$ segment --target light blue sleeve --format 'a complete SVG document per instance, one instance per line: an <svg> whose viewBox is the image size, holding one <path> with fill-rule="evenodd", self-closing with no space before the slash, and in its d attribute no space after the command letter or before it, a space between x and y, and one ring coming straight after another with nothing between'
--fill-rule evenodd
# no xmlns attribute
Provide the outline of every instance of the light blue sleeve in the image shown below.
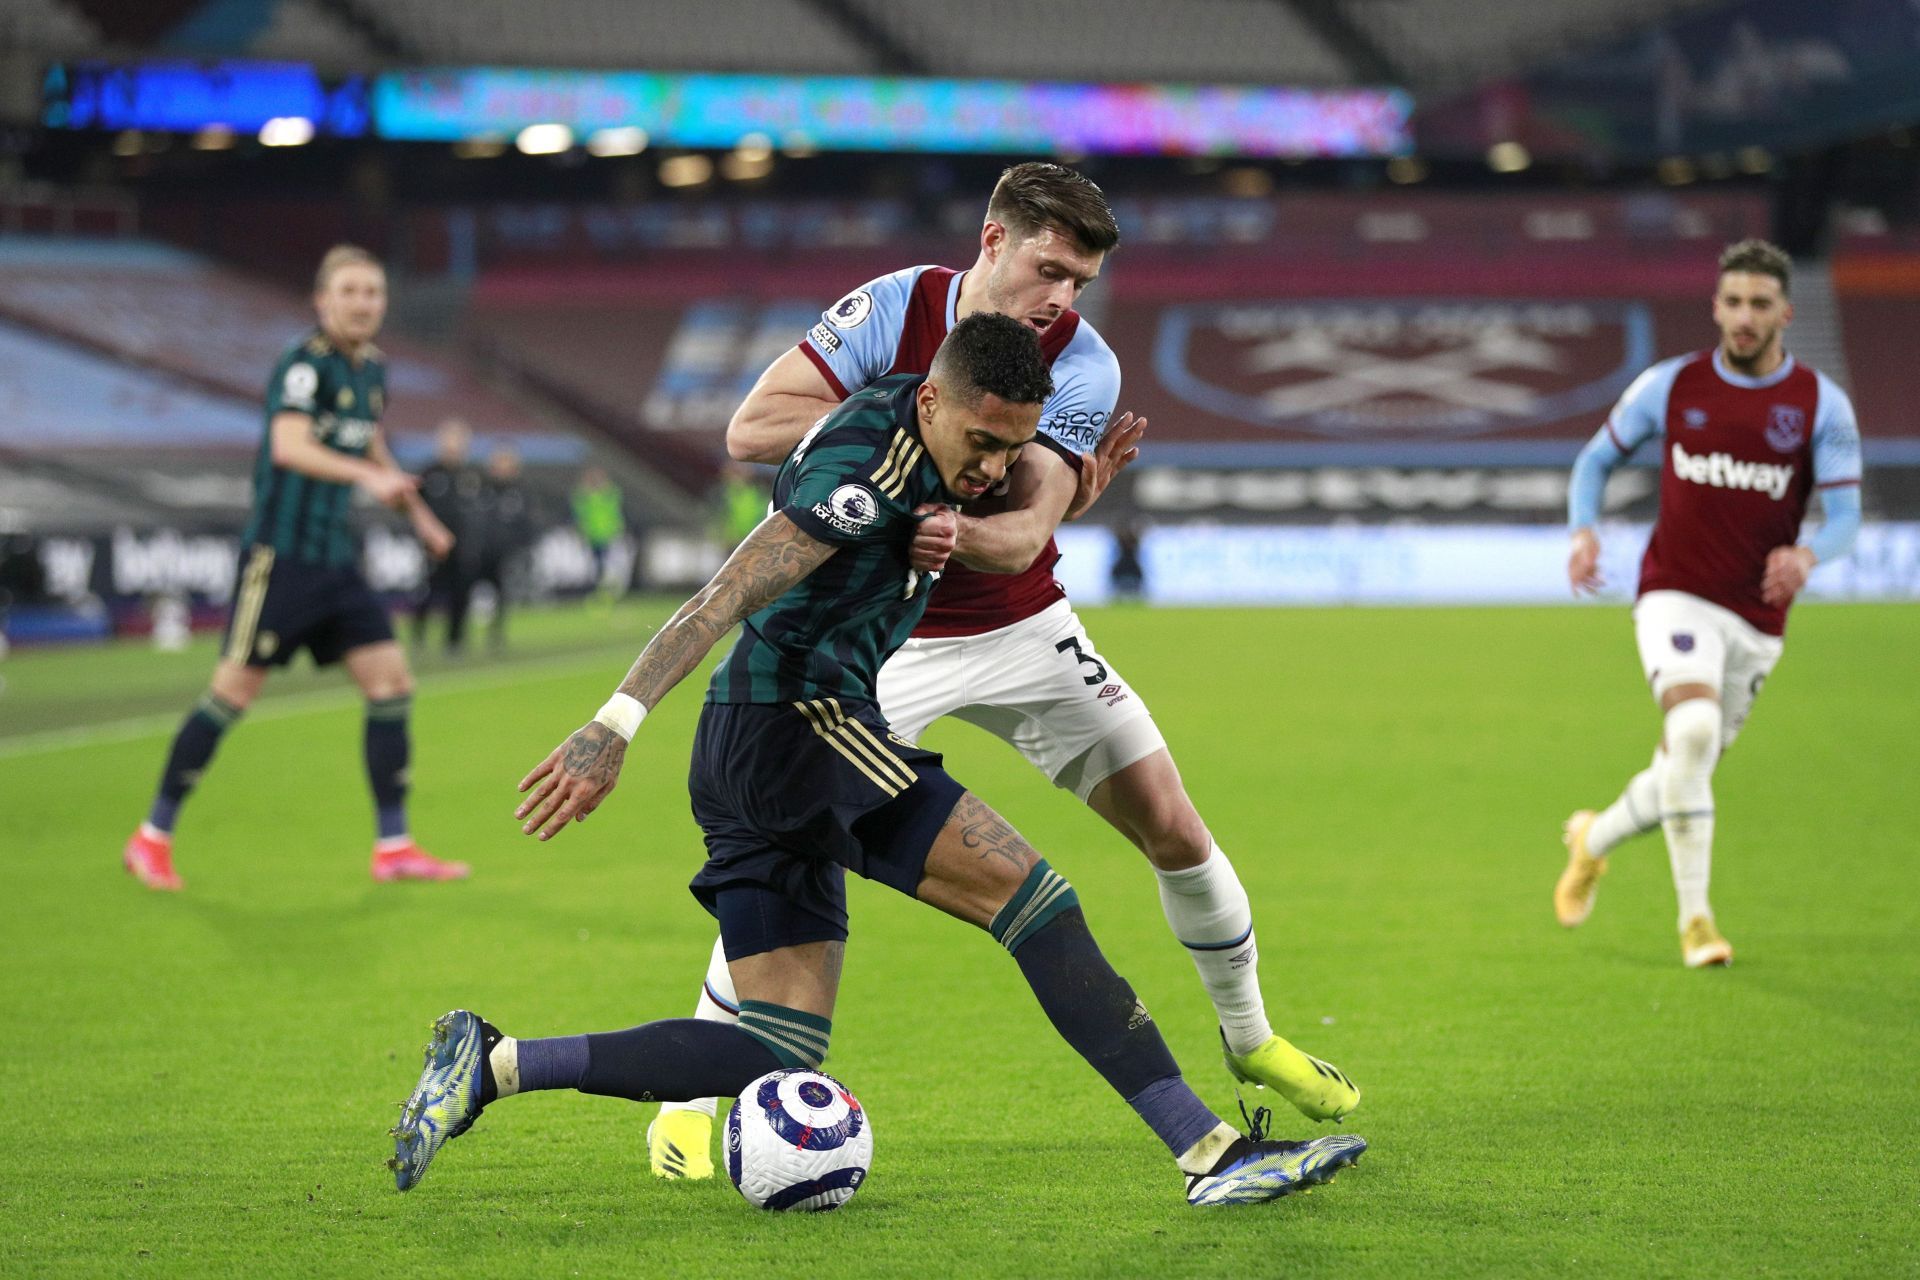
<svg viewBox="0 0 1920 1280"><path fill-rule="evenodd" d="M1072 339L1051 366L1055 390L1043 407L1039 430L1063 449L1079 455L1092 449L1105 429L1119 395L1121 376L1117 357L1093 327L1082 320Z"/></svg>
<svg viewBox="0 0 1920 1280"><path fill-rule="evenodd" d="M887 372L894 362L914 284L924 267L915 267L878 278L849 293L823 313L820 321L809 330L801 344L837 385L834 390L844 397L859 391Z"/></svg>
<svg viewBox="0 0 1920 1280"><path fill-rule="evenodd" d="M1606 483L1612 471L1644 442L1663 434L1668 398L1683 358L1661 362L1644 371L1619 398L1602 428L1598 430L1576 459L1569 482L1568 515L1570 529L1588 528L1598 520Z"/></svg>
<svg viewBox="0 0 1920 1280"><path fill-rule="evenodd" d="M1824 517L1819 530L1805 541L1819 563L1826 563L1849 554L1861 525L1862 503L1860 492L1862 465L1860 438L1853 407L1845 392L1824 375L1820 375L1820 402L1813 433L1813 462L1815 487L1821 494Z"/></svg>

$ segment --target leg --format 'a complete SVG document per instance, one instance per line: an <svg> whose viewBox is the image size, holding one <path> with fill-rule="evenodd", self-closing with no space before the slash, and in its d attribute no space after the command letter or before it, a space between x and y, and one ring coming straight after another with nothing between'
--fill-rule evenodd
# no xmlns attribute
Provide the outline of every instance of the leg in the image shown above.
<svg viewBox="0 0 1920 1280"><path fill-rule="evenodd" d="M1612 805L1600 814L1578 811L1564 825L1569 860L1555 888L1555 911L1562 925L1574 927L1588 918L1607 853L1621 841L1658 823L1666 833L1684 929L1697 916L1712 930L1706 892L1713 823L1710 777L1721 748L1719 693L1728 662L1728 619L1740 622L1725 610L1684 592L1654 591L1640 598L1633 611L1635 638L1644 673L1664 716L1663 738L1651 765L1633 778Z"/></svg>
<svg viewBox="0 0 1920 1280"><path fill-rule="evenodd" d="M1326 1180L1366 1148L1362 1139L1339 1137L1308 1144L1263 1142L1263 1123L1249 1141L1219 1120L1188 1087L1149 1014L1126 981L1111 969L1092 936L1071 886L989 807L970 794L963 796L928 853L916 896L949 914L985 928L1010 951L1056 1030L1118 1092L1166 1145L1188 1177L1188 1197L1192 1204L1271 1199L1306 1183Z"/></svg>
<svg viewBox="0 0 1920 1280"><path fill-rule="evenodd" d="M1178 1066L1133 990L1108 964L1092 938L1074 892L1005 821L970 793L962 797L928 853L917 897L940 910L991 932L1012 954L1056 1030L1131 1104L1179 1158L1225 1127L1183 1084Z"/></svg>
<svg viewBox="0 0 1920 1280"><path fill-rule="evenodd" d="M247 709L263 687L267 673L266 667L250 667L232 658L223 658L216 666L209 688L180 726L170 746L163 773L146 821L138 828L123 850L123 866L150 888L173 890L183 886L171 863L171 838L180 807L208 768L223 735Z"/></svg>
<svg viewBox="0 0 1920 1280"><path fill-rule="evenodd" d="M1597 882L1607 869L1606 854L1628 838L1650 831L1660 824L1661 804L1660 789L1667 765L1665 747L1657 747L1649 766L1633 776L1613 803L1600 812L1579 809L1563 822L1563 843L1568 852L1568 861L1554 890L1555 915L1564 927L1578 927L1590 916L1597 892Z"/></svg>
<svg viewBox="0 0 1920 1280"><path fill-rule="evenodd" d="M371 871L377 880L413 879L438 880L465 878L468 872L466 864L436 860L419 848L409 833L406 806L410 777L410 711L413 683L404 652L396 641L389 639L348 649L343 656L345 666L366 700L363 754L376 814L376 836Z"/></svg>
<svg viewBox="0 0 1920 1280"><path fill-rule="evenodd" d="M1154 867L1165 919L1194 962L1218 1018L1231 1072L1275 1088L1312 1119L1338 1118L1358 1104L1359 1093L1337 1069L1309 1058L1272 1032L1261 995L1250 902L1231 864L1191 802L1163 737L1137 693L1099 652L1065 603L961 650L963 670L945 683L963 689L968 702L952 712L1005 739L1057 784L1075 793L1145 854ZM887 676L898 657L882 671L881 693L888 695Z"/></svg>
<svg viewBox="0 0 1920 1280"><path fill-rule="evenodd" d="M916 744L931 723L956 709L963 685L961 640L943 639L910 639L884 663L878 674L877 695L884 721L893 734ZM649 1132L650 1165L655 1176L666 1178L695 1178L711 1176L710 1159L702 1172L700 1155L710 1148L710 1119L716 1115L717 1101L711 1096L664 1104ZM740 1003L721 941L716 938L693 1017L729 1025L738 1020Z"/></svg>
<svg viewBox="0 0 1920 1280"><path fill-rule="evenodd" d="M1156 871L1164 914L1172 931L1191 956L1217 1013L1229 1053L1248 1054L1272 1037L1258 983L1258 958L1249 898L1224 853L1220 851L1186 793L1171 753L1163 748L1098 783L1088 798L1089 805L1144 853Z"/></svg>
<svg viewBox="0 0 1920 1280"><path fill-rule="evenodd" d="M1660 783L1667 761L1665 748L1657 748L1648 766L1632 777L1612 804L1595 815L1586 837L1588 853L1594 857L1603 857L1624 841L1657 828L1660 821Z"/></svg>
<svg viewBox="0 0 1920 1280"><path fill-rule="evenodd" d="M1239 1080L1274 1089L1311 1120L1341 1119L1359 1104L1360 1092L1338 1068L1308 1056L1274 1032L1266 1016L1258 978L1258 950L1249 898L1226 854L1217 845L1186 794L1171 753L1163 747L1099 782L1087 798L1090 806L1137 846L1155 867L1165 919L1193 961L1218 1017L1228 1068Z"/></svg>
<svg viewBox="0 0 1920 1280"><path fill-rule="evenodd" d="M446 647L449 654L463 652L467 621L472 601L472 591L476 581L463 567L455 566L450 571L450 582L447 603L448 618Z"/></svg>
<svg viewBox="0 0 1920 1280"><path fill-rule="evenodd" d="M1660 700L1665 716L1664 746L1669 762L1660 782L1661 824L1666 835L1689 967L1725 962L1731 955L1715 931L1708 898L1714 817L1711 777L1721 751L1722 714L1717 688L1701 684L1681 684L1665 690Z"/></svg>
<svg viewBox="0 0 1920 1280"><path fill-rule="evenodd" d="M516 1093L563 1089L646 1102L718 1094L733 1096L757 1077L785 1067L817 1068L825 1057L844 950L842 940L823 938L735 958L739 982L749 994L738 1027L687 1019L657 1021L619 1032L516 1041L469 1011L457 1010L438 1019L421 1079L392 1132L397 1148L390 1165L403 1192L416 1185L444 1141L464 1133L487 1105ZM746 911L763 907L771 892L753 888L723 891L722 918L744 898Z"/></svg>
<svg viewBox="0 0 1920 1280"><path fill-rule="evenodd" d="M516 577L506 562L494 561L484 568L479 580L487 582L494 588L495 607L489 626L488 642L490 651L497 653L504 651L510 586Z"/></svg>

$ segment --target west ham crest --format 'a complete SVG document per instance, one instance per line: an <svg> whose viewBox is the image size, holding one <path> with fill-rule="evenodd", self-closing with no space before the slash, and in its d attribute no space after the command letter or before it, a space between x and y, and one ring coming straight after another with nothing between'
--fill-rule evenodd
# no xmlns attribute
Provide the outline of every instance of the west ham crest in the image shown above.
<svg viewBox="0 0 1920 1280"><path fill-rule="evenodd" d="M1804 410L1796 406L1775 405L1770 408L1765 437L1769 445L1777 451L1784 453L1796 450L1805 439L1806 427L1806 416Z"/></svg>

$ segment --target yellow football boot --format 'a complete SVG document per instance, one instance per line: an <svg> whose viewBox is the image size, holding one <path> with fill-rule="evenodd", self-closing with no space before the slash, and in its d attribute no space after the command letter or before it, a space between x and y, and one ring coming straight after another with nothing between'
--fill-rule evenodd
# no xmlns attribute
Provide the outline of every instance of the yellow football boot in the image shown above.
<svg viewBox="0 0 1920 1280"><path fill-rule="evenodd" d="M1583 810L1571 815L1563 825L1563 841L1568 851L1568 862L1555 887L1554 906L1559 923L1566 928L1576 927L1585 922L1592 910L1599 878L1606 873L1607 861L1590 855L1587 845L1588 833L1597 815L1595 811Z"/></svg>
<svg viewBox="0 0 1920 1280"><path fill-rule="evenodd" d="M1313 1121L1342 1120L1360 1104L1360 1091L1339 1068L1304 1053L1276 1034L1244 1056L1225 1051L1225 1065L1237 1080L1260 1087L1271 1088L1305 1116Z"/></svg>
<svg viewBox="0 0 1920 1280"><path fill-rule="evenodd" d="M1730 965L1733 953L1731 946L1719 932L1713 920L1705 915L1692 917L1682 931L1683 960L1687 968L1698 968Z"/></svg>
<svg viewBox="0 0 1920 1280"><path fill-rule="evenodd" d="M674 1109L662 1110L648 1128L650 1166L654 1176L665 1179L703 1180L713 1177L714 1168L711 1156L711 1135L713 1118L699 1110Z"/></svg>

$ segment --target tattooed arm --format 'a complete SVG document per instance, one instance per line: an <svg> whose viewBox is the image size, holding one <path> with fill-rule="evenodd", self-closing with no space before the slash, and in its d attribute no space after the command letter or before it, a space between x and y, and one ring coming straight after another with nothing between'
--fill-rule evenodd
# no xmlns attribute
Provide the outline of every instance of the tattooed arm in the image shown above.
<svg viewBox="0 0 1920 1280"><path fill-rule="evenodd" d="M831 557L837 547L807 535L785 515L775 511L734 552L705 589L684 604L644 648L618 689L651 710L672 688L697 667L718 640L743 619L779 597ZM574 733L520 782L520 792L530 792L516 810L515 818L524 819L523 832L547 840L597 809L616 784L628 743L603 724L593 720Z"/></svg>

